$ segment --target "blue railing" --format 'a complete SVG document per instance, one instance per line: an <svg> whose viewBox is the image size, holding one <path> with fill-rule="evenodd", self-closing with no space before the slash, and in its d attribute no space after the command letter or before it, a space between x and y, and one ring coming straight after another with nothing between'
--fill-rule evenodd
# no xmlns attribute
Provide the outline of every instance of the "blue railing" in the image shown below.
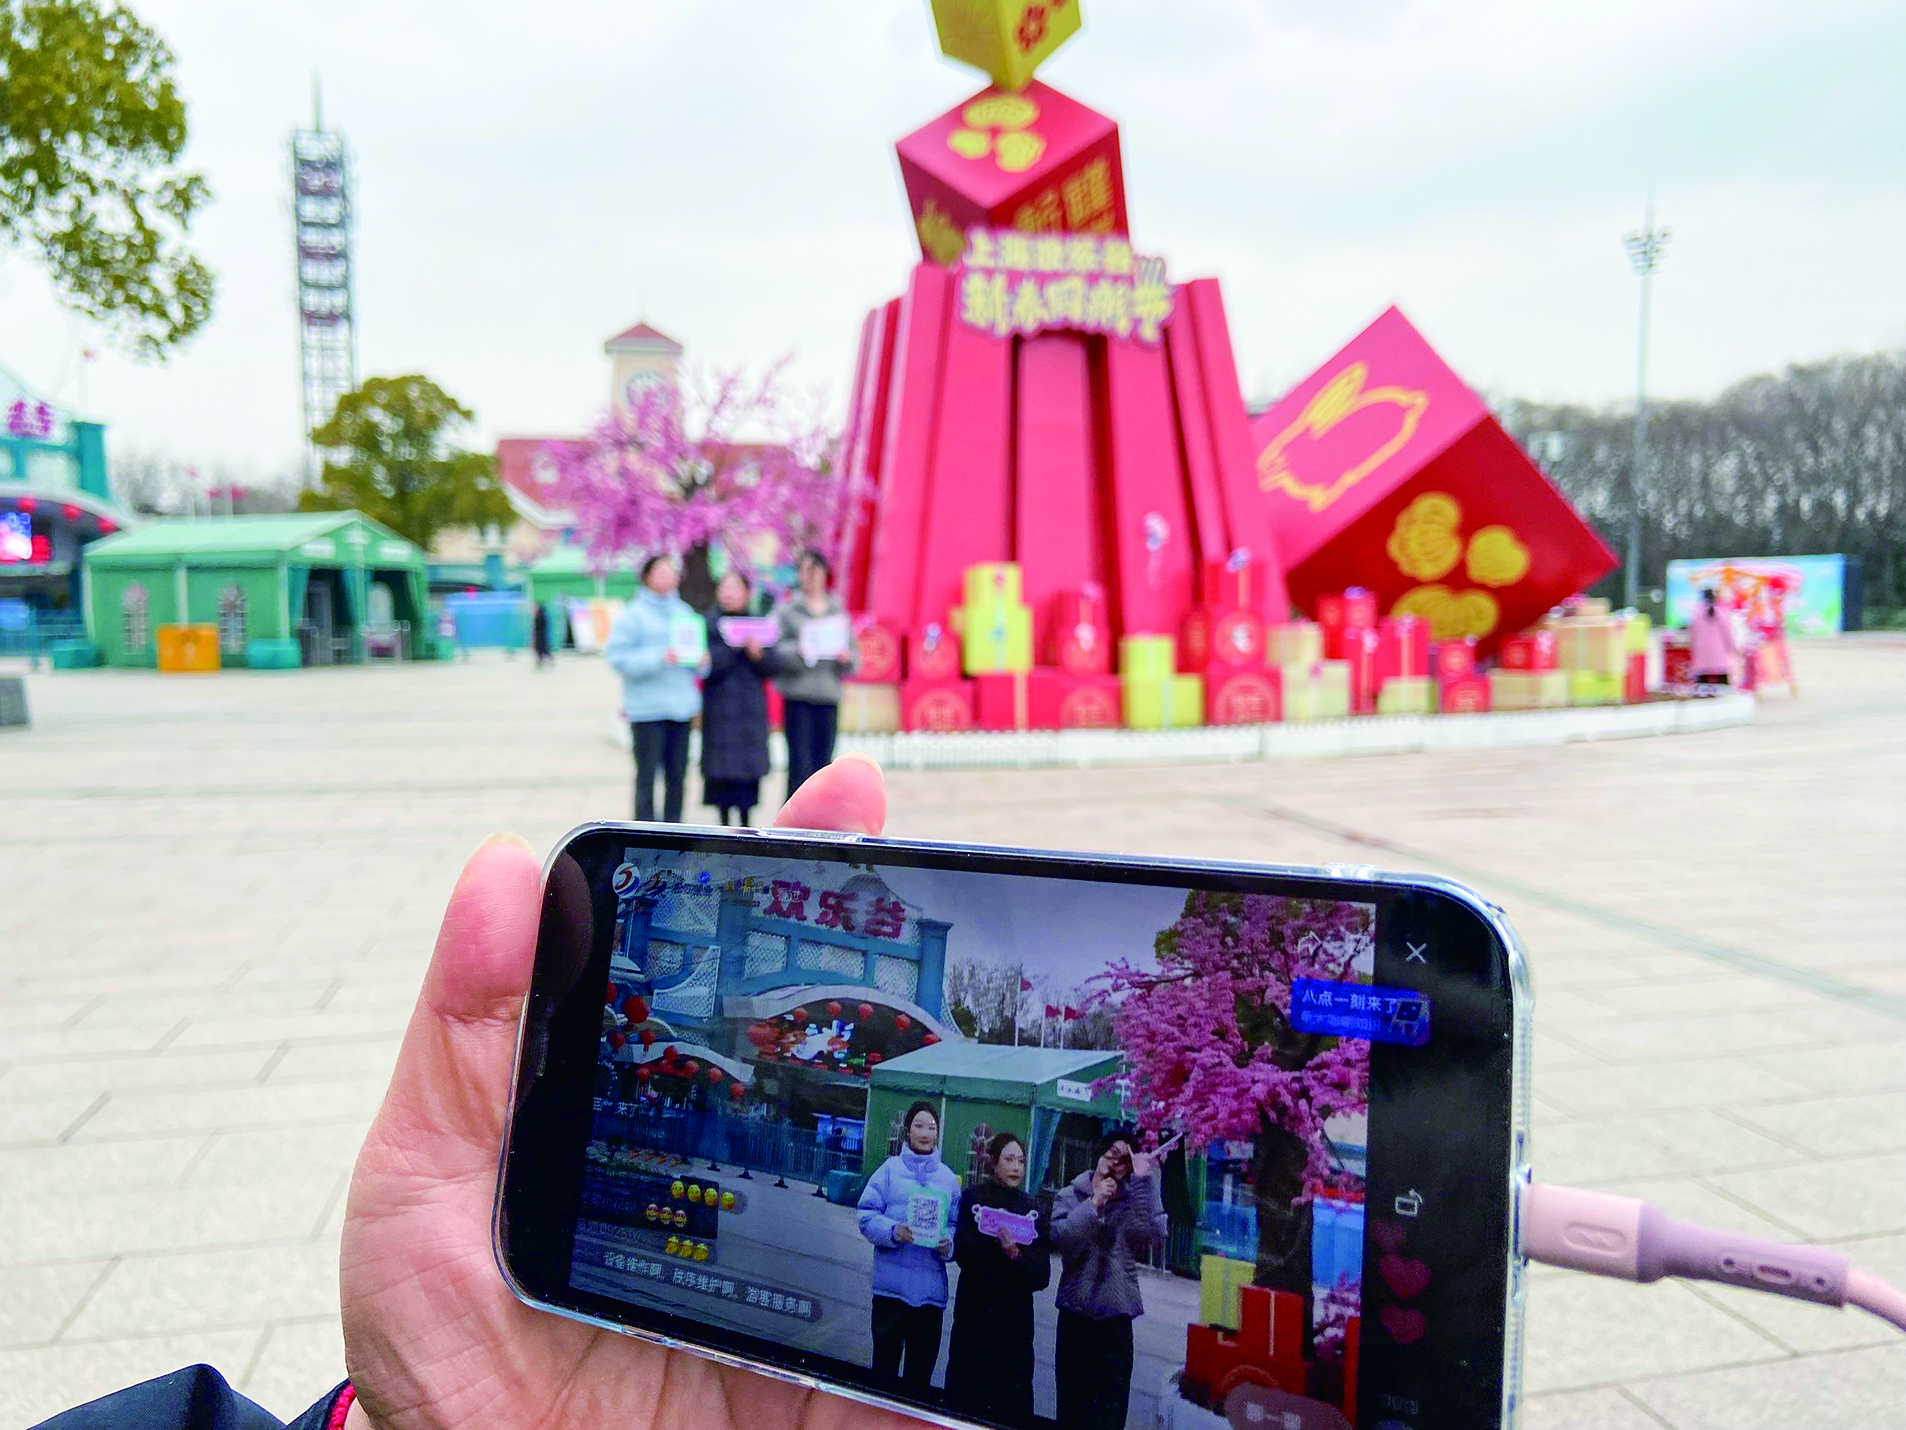
<svg viewBox="0 0 1906 1430"><path fill-rule="evenodd" d="M827 1146L813 1133L781 1123L715 1113L637 1111L635 1104L598 1101L595 1136L620 1138L641 1147L820 1185L829 1171L859 1173L861 1153Z"/></svg>
<svg viewBox="0 0 1906 1430"><path fill-rule="evenodd" d="M86 639L86 631L83 617L76 613L49 613L28 609L23 622L11 619L0 621L0 658L26 658L36 668L52 647L56 642Z"/></svg>

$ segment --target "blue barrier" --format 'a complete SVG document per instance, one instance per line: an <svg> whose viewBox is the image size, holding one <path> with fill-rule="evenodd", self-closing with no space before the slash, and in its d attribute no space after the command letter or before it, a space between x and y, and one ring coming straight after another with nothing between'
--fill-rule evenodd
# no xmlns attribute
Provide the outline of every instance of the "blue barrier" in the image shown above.
<svg viewBox="0 0 1906 1430"><path fill-rule="evenodd" d="M67 641L85 641L86 633L84 618L77 613L39 611L17 600L0 601L0 658L26 658L36 669L55 643Z"/></svg>
<svg viewBox="0 0 1906 1430"><path fill-rule="evenodd" d="M813 1133L782 1123L709 1112L638 1110L637 1104L597 1100L596 1137L618 1137L636 1146L812 1183L819 1187L831 1171L859 1173L860 1155L827 1146Z"/></svg>
<svg viewBox="0 0 1906 1430"><path fill-rule="evenodd" d="M443 610L455 623L457 645L465 649L484 648L523 649L530 644L530 610L528 600L520 594L500 593L451 594L443 599Z"/></svg>

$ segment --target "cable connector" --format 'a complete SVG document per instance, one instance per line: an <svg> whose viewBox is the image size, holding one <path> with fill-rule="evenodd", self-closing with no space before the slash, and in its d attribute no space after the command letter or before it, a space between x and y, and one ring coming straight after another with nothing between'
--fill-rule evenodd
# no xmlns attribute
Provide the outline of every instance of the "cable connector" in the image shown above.
<svg viewBox="0 0 1906 1430"><path fill-rule="evenodd" d="M1565 1187L1529 1183L1521 1192L1520 1223L1522 1253L1531 1260L1612 1278L1648 1283L1667 1276L1710 1281L1831 1306L1857 1305L1906 1331L1906 1295L1865 1273L1851 1268L1846 1258L1823 1247L1781 1243L1678 1221L1657 1207L1635 1199Z"/></svg>

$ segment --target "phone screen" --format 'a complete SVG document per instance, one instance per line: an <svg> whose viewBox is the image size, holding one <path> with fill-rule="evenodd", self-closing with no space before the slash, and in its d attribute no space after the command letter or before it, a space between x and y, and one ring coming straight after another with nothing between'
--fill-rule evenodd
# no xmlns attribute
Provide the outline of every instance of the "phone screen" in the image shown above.
<svg viewBox="0 0 1906 1430"><path fill-rule="evenodd" d="M1504 1411L1516 1011L1508 951L1472 907L1442 891L1387 883L781 838L596 830L575 838L552 867L500 1222L507 1268L532 1298L982 1423L1286 1427L1495 1425Z"/></svg>

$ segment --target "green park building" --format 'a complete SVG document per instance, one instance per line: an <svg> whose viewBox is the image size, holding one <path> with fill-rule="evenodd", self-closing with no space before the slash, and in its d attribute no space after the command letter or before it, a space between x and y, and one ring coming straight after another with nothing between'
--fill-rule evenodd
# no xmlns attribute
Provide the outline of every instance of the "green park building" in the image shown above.
<svg viewBox="0 0 1906 1430"><path fill-rule="evenodd" d="M426 558L420 548L358 512L344 511L164 521L95 542L86 550L84 588L87 630L103 664L149 668L155 664L156 630L164 624L217 625L223 664L270 668L360 662L376 656L423 658L432 652Z"/></svg>

